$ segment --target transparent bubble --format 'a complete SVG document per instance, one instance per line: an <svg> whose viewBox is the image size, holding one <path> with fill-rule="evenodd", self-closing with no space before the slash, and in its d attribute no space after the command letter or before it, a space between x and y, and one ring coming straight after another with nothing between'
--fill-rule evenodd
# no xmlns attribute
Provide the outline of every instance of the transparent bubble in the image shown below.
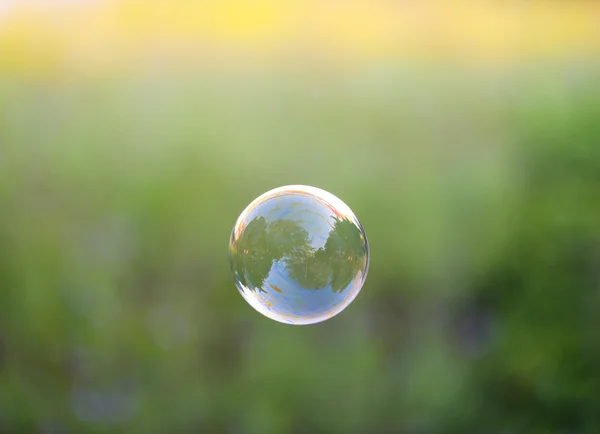
<svg viewBox="0 0 600 434"><path fill-rule="evenodd" d="M285 186L270 191L258 197L244 210L236 222L232 232L229 247L231 268L236 285L247 302L260 313L276 321L293 324L310 324L320 322L335 316L347 307L358 294L366 278L369 264L369 249L364 229L348 206L332 194L317 188L305 186Z"/></svg>

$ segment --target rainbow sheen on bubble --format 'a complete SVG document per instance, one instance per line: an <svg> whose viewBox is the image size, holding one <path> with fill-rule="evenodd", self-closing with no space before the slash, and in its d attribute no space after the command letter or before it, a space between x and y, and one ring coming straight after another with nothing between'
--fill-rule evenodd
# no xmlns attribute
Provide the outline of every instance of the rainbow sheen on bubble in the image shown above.
<svg viewBox="0 0 600 434"><path fill-rule="evenodd" d="M266 192L253 201L239 216L232 231L229 247L229 256L232 273L237 287L244 298L254 309L271 319L288 324L311 324L324 321L340 313L353 301L360 291L366 278L369 265L369 246L364 229L349 207L334 195L314 187L295 185L282 187Z"/></svg>

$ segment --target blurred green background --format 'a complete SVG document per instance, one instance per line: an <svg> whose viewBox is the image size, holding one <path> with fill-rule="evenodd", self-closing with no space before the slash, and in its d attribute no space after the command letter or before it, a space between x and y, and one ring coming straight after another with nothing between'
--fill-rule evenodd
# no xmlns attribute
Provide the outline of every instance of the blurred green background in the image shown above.
<svg viewBox="0 0 600 434"><path fill-rule="evenodd" d="M536 56L490 63L441 56L416 59L398 54L356 59L271 56L194 63L194 67L172 68L172 61L118 63L84 68L71 57L35 57L39 46L65 53L57 39L32 44L16 30L3 40L0 26L0 45L13 48L0 54L0 433L162 432L236 433L543 433L588 434L600 433L600 66L595 56ZM319 325L299 327L279 324L258 314L240 297L229 272L227 242L235 220L246 205L265 190L288 184L309 184L325 189L344 199L365 226L372 251L370 273L360 295L343 313ZM100 31L99 40L114 42ZM466 5L453 13L468 14Z"/></svg>

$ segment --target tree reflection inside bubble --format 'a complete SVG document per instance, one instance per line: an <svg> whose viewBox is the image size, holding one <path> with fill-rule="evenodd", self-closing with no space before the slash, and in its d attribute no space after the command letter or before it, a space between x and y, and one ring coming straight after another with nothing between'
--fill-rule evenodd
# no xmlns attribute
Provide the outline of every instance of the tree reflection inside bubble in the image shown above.
<svg viewBox="0 0 600 434"><path fill-rule="evenodd" d="M293 324L310 324L320 322L335 316L347 307L358 294L365 280L369 264L369 251L367 239L363 228L348 206L335 196L320 189L304 186L286 186L265 193L250 204L242 213L236 222L230 240L230 263L235 282L240 292L247 302L259 312L276 321Z"/></svg>

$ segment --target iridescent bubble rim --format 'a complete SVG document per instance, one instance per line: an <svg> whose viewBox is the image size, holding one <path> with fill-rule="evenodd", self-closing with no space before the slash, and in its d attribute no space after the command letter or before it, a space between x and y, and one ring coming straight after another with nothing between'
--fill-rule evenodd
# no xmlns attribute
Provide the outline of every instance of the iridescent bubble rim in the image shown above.
<svg viewBox="0 0 600 434"><path fill-rule="evenodd" d="M363 227L350 208L342 201L332 194L319 188L301 185L290 185L281 187L268 191L257 198L246 207L236 222L231 235L230 252L230 258L237 253L236 245L240 238L251 215L264 203L285 196L307 196L321 204L331 211L331 216L338 220L348 220L359 229L364 252L364 263L355 280L343 292L344 296L335 303L326 311L313 314L295 315L290 312L281 312L277 310L275 305L268 301L270 291L265 291L265 295L236 281L236 285L249 304L265 316L280 322L296 324L311 324L320 322L330 318L341 312L358 294L367 276L369 265L369 247Z"/></svg>

